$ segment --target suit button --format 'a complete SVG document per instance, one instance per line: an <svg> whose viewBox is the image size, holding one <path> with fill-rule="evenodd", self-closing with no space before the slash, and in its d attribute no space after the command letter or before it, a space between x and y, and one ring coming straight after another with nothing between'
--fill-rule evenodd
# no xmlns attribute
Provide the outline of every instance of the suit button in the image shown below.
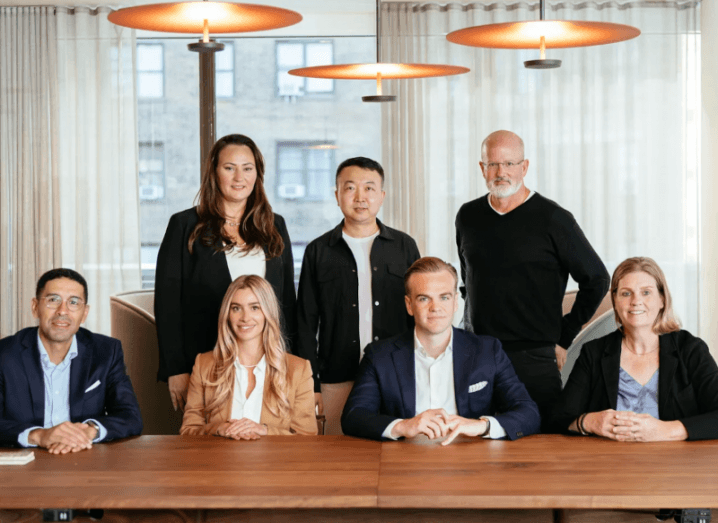
<svg viewBox="0 0 718 523"><path fill-rule="evenodd" d="M374 268L373 266L373 270L376 271L379 269L375 266Z"/></svg>
<svg viewBox="0 0 718 523"><path fill-rule="evenodd" d="M356 304L352 304L353 308L354 307L358 306Z"/></svg>
<svg viewBox="0 0 718 523"><path fill-rule="evenodd" d="M357 340L353 340L352 343L357 343Z"/></svg>
<svg viewBox="0 0 718 523"><path fill-rule="evenodd" d="M379 339L378 336L375 336L374 339L376 341L380 340Z"/></svg>
<svg viewBox="0 0 718 523"><path fill-rule="evenodd" d="M356 273L356 269L352 269L352 272L355 273Z"/></svg>
<svg viewBox="0 0 718 523"><path fill-rule="evenodd" d="M377 306L379 306L379 301L375 301L374 305Z"/></svg>

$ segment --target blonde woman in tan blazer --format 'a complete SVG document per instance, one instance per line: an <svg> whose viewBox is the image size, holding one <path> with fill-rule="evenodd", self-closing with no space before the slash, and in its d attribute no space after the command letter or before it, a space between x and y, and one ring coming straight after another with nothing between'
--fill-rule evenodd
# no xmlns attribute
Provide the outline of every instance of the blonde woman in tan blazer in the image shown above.
<svg viewBox="0 0 718 523"><path fill-rule="evenodd" d="M257 439L264 435L317 434L314 406L313 380L310 362L287 353L285 341L281 334L279 305L272 287L265 279L255 275L245 275L236 279L229 287L221 305L218 326L219 336L213 351L199 354L196 358L189 385L187 401L180 433L184 435L217 435L233 439Z"/></svg>

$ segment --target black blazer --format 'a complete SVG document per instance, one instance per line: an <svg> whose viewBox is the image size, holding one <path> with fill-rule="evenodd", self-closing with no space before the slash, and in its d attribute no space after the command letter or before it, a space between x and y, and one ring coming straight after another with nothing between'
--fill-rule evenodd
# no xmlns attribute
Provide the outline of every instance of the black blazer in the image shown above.
<svg viewBox="0 0 718 523"><path fill-rule="evenodd" d="M176 214L171 217L158 254L155 289L155 313L160 353L158 379L164 381L170 376L185 373L191 373L197 354L212 350L217 340L219 309L227 289L232 281L224 252L218 252L196 240L191 255L188 250L188 240L199 219L194 207ZM281 256L266 260L266 278L273 287L282 309L284 331L291 348L296 337L296 299L294 283L294 266L290 240L284 220L280 215L274 214L274 224L283 239L284 247Z"/></svg>
<svg viewBox="0 0 718 523"><path fill-rule="evenodd" d="M495 416L511 440L539 432L540 418L538 408L517 376L499 341L495 338L487 336L478 336L463 330L453 328L453 360L455 396L458 414L463 417L477 419L483 415ZM416 396L414 334L412 330L397 336L368 345L361 363L355 383L344 408L341 422L344 434L366 438L380 440L385 429L395 419L407 419L416 416ZM470 391L471 385L478 385L477 391Z"/></svg>
<svg viewBox="0 0 718 523"><path fill-rule="evenodd" d="M143 427L139 406L129 378L126 372L121 344L118 340L80 328L76 334L78 353L71 363L69 392L70 422L81 423L88 419L95 419L107 429L106 441L140 434ZM45 397L44 376L38 346L38 327L24 329L12 336L0 340L0 446L18 446L18 436L29 427L44 427Z"/></svg>
<svg viewBox="0 0 718 523"><path fill-rule="evenodd" d="M659 418L664 421L680 420L688 431L688 440L711 439L718 438L718 368L704 341L682 330L661 335L659 339L659 384L658 388ZM584 346L554 411L553 424L556 429L565 432L572 421L585 412L596 412L616 408L617 402L622 333L618 331L590 342Z"/></svg>

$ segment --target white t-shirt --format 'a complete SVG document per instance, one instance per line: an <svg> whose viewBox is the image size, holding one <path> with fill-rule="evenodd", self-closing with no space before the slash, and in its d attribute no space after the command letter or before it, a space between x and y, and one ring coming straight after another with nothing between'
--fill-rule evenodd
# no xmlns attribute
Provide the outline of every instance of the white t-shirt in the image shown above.
<svg viewBox="0 0 718 523"><path fill-rule="evenodd" d="M265 278L266 270L266 263L265 254L262 248L257 247L248 253L244 253L235 245L232 250L225 252L227 263L232 281L243 275L254 274Z"/></svg>
<svg viewBox="0 0 718 523"><path fill-rule="evenodd" d="M358 288L359 330L360 348L360 361L363 356L364 349L372 340L373 326L372 328L373 313L371 284L372 286L370 254L374 239L379 235L379 230L376 233L370 236L362 238L354 238L343 232L342 234L344 239L351 250L357 266Z"/></svg>

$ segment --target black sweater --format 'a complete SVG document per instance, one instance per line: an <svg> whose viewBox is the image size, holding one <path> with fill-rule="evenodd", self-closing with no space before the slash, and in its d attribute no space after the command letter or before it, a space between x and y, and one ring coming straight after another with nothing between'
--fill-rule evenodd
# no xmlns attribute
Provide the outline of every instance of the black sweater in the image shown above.
<svg viewBox="0 0 718 523"><path fill-rule="evenodd" d="M524 350L558 343L567 349L583 324L590 319L608 290L609 276L603 263L586 238L572 215L552 201L536 193L529 200L505 215L500 215L491 208L485 196L464 204L456 216L456 236L464 286L460 289L466 301L464 318L466 328L478 334L491 335L501 340L505 351ZM580 285L576 300L571 312L562 318L562 303L569 275Z"/></svg>

